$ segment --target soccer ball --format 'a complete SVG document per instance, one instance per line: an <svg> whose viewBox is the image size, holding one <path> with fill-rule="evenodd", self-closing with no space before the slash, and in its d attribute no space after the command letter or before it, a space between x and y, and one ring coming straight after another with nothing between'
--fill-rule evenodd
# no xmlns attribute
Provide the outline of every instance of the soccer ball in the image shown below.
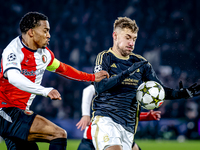
<svg viewBox="0 0 200 150"><path fill-rule="evenodd" d="M146 81L148 82L143 82L138 88L136 94L136 98L140 105L145 109L151 110L157 108L159 108L162 104L164 102L165 96L165 92L162 86L158 83L154 81Z"/></svg>

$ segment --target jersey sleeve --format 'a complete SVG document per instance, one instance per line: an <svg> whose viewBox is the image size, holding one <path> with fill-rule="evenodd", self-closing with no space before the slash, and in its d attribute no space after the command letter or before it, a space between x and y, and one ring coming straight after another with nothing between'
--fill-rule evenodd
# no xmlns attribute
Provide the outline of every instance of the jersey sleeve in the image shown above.
<svg viewBox="0 0 200 150"><path fill-rule="evenodd" d="M146 65L144 76L144 81L155 81L161 84L163 87L165 91L165 99L167 100L171 100L184 98L184 96L179 90L170 88L165 86L158 78L156 75L156 74L153 68L150 63Z"/></svg>
<svg viewBox="0 0 200 150"><path fill-rule="evenodd" d="M102 51L104 52L99 53L96 58L95 63L94 69L94 73L96 73L102 70L104 70L108 72L109 68L109 63L110 59L107 54L106 51Z"/></svg>
<svg viewBox="0 0 200 150"><path fill-rule="evenodd" d="M95 89L97 93L98 94L103 92L119 84L121 84L122 80L124 80L128 75L129 77L129 72L130 71L126 70L117 75L109 78L106 78L100 81L101 82L96 82L94 83ZM95 73L100 71L103 70L107 71L109 73L110 62L110 58L108 54L104 51L100 53L97 56L95 63L94 71Z"/></svg>
<svg viewBox="0 0 200 150"><path fill-rule="evenodd" d="M47 67L46 70L53 72L55 72L55 71L60 65L60 61L55 58L54 58Z"/></svg>
<svg viewBox="0 0 200 150"><path fill-rule="evenodd" d="M155 81L161 84L162 86L163 84L158 78L151 64L149 63L144 66L145 67L145 71L143 75L143 80L146 81Z"/></svg>
<svg viewBox="0 0 200 150"><path fill-rule="evenodd" d="M50 49L46 47L46 48L50 54L51 58L49 63L46 69L46 70L54 72L59 66L60 64L58 60L56 59L54 54Z"/></svg>
<svg viewBox="0 0 200 150"><path fill-rule="evenodd" d="M13 49L11 48L13 47L7 47L4 51L2 55L3 73L5 78L6 77L7 79L7 71L10 69L16 69L20 71L21 71L21 61L23 56L21 55L23 54L18 53Z"/></svg>
<svg viewBox="0 0 200 150"><path fill-rule="evenodd" d="M95 81L95 75L93 74L89 74L85 72L80 71L76 69L71 66L61 62L55 58L55 57L52 51L48 49L49 53L50 51L51 59L46 69L46 70L57 73L58 74L64 77L72 80L83 81Z"/></svg>
<svg viewBox="0 0 200 150"><path fill-rule="evenodd" d="M94 85L90 84L92 85L90 85L85 88L84 88L82 96L82 116L87 115L85 116L90 116L90 108L93 96L95 95L95 90Z"/></svg>

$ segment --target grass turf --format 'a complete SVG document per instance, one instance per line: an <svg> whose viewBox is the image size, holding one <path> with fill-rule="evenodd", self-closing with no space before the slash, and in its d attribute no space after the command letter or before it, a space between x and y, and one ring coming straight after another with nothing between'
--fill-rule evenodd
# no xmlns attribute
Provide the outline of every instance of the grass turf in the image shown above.
<svg viewBox="0 0 200 150"><path fill-rule="evenodd" d="M175 140L165 141L167 140L137 140L136 138L135 142L140 146L142 150L200 150L200 140L187 140L183 142L179 142ZM80 140L68 140L67 149L68 150L77 150L78 146L80 142ZM45 143L38 143L39 149L42 150L48 150L49 144ZM4 142L1 142L0 145L0 150L7 150Z"/></svg>

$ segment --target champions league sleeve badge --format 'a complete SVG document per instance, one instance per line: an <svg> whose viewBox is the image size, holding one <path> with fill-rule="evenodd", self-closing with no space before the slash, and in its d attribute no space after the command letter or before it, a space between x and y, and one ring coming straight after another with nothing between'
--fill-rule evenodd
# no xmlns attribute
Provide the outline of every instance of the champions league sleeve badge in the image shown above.
<svg viewBox="0 0 200 150"><path fill-rule="evenodd" d="M94 72L95 73L100 72L102 70L102 66L101 65L97 65L96 67L95 65Z"/></svg>
<svg viewBox="0 0 200 150"><path fill-rule="evenodd" d="M14 61L16 59L16 55L14 53L10 53L7 58L8 61Z"/></svg>

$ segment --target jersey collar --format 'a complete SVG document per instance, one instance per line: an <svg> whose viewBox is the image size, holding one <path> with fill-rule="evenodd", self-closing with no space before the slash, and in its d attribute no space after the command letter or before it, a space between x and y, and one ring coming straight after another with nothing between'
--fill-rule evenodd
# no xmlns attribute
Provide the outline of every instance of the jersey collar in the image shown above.
<svg viewBox="0 0 200 150"><path fill-rule="evenodd" d="M113 48L109 48L108 52L111 52L114 56L118 58L118 59L127 60L129 59L129 56L125 57L119 56L111 49Z"/></svg>
<svg viewBox="0 0 200 150"><path fill-rule="evenodd" d="M33 50L26 46L22 41L22 35L20 35L19 38L22 45L28 50L32 52L37 52L37 50Z"/></svg>

